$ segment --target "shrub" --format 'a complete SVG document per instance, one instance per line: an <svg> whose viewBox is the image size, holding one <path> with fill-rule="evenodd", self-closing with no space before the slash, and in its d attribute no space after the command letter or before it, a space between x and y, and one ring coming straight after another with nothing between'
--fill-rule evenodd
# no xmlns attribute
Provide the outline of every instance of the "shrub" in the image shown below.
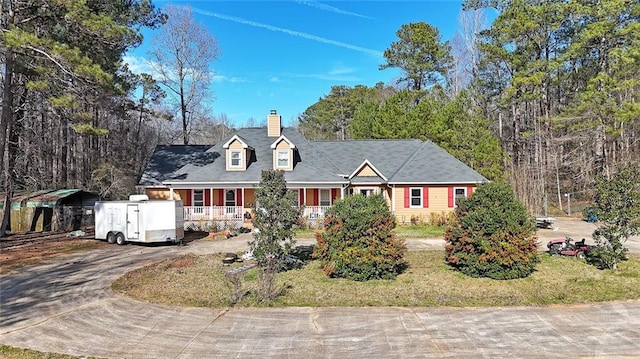
<svg viewBox="0 0 640 359"><path fill-rule="evenodd" d="M512 189L506 184L489 183L482 185L468 199L460 199L455 210L453 219L445 231L446 251L446 262L462 273L474 277L487 277L495 279L510 279L526 277L533 272L538 261L535 232L536 226L534 218L529 215L524 207L514 196Z"/></svg>
<svg viewBox="0 0 640 359"><path fill-rule="evenodd" d="M382 195L369 196L355 195L339 201L325 213L325 231L316 235L317 245L314 251L314 257L320 260L323 271L330 277L341 277L359 281L374 279L393 279L403 270L406 265L404 258L406 251L404 240L397 238L393 232L396 222Z"/></svg>
<svg viewBox="0 0 640 359"><path fill-rule="evenodd" d="M275 273L286 268L290 264L289 257L294 244L295 226L300 216L300 210L296 205L296 201L291 192L287 190L283 171L269 170L263 170L260 187L256 188L256 199L261 206L253 211L253 224L256 229L253 234L253 240L249 242L251 252L261 268L259 292L261 299L268 301L275 299L281 292L275 285Z"/></svg>
<svg viewBox="0 0 640 359"><path fill-rule="evenodd" d="M592 209L592 214L600 221L599 227L593 235L597 246L588 252L587 261L601 269L616 269L619 262L626 260L628 250L624 245L629 237L640 233L640 183L638 179L640 172L637 167L630 166L621 168L611 179L600 175L596 179L596 192L595 201L596 207Z"/></svg>

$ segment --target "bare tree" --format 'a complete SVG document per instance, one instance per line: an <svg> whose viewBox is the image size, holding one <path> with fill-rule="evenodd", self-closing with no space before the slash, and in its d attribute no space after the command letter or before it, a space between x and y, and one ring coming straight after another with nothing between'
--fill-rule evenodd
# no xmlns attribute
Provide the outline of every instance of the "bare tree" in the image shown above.
<svg viewBox="0 0 640 359"><path fill-rule="evenodd" d="M449 74L449 79L448 83L453 96L456 96L463 89L469 85L478 72L478 63L480 56L478 48L478 40L480 32L489 27L484 14L484 10L479 9L461 10L458 19L458 30L451 41L453 61L453 65Z"/></svg>
<svg viewBox="0 0 640 359"><path fill-rule="evenodd" d="M153 47L149 54L154 58L152 64L160 82L171 96L182 123L183 144L189 144L189 122L198 107L207 99L211 78L210 64L219 57L219 50L216 38L211 34L206 27L194 20L190 7L174 7L170 6L165 9L168 16L167 22L154 37Z"/></svg>

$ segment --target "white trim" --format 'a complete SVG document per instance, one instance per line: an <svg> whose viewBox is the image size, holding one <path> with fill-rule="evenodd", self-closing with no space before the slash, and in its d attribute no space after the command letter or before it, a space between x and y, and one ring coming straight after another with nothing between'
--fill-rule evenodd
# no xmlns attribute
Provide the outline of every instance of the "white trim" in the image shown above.
<svg viewBox="0 0 640 359"><path fill-rule="evenodd" d="M331 196L332 192L332 188L318 188L319 191L318 196L318 206L331 206L332 204L332 200ZM322 195L323 191L327 191L328 193L328 203L330 204L322 204Z"/></svg>
<svg viewBox="0 0 640 359"><path fill-rule="evenodd" d="M277 169L287 169L291 168L291 150L287 149L279 149L275 150L276 154L276 158L275 160ZM286 153L287 164L283 166L279 165L279 159L280 161L279 154L281 153Z"/></svg>
<svg viewBox="0 0 640 359"><path fill-rule="evenodd" d="M392 209L392 213L395 213L396 211L395 193L396 188L395 185L392 185L391 190L392 188L391 195L392 193L391 197Z"/></svg>
<svg viewBox="0 0 640 359"><path fill-rule="evenodd" d="M468 198L469 194L467 192L467 187L455 187L454 185L453 190L453 200L454 208L458 207L457 206L457 201L455 200L459 197L456 197L456 190L461 189L464 191L464 197L461 198Z"/></svg>
<svg viewBox="0 0 640 359"><path fill-rule="evenodd" d="M243 152L245 151L234 149L233 150L229 150L229 167L232 168L242 168L243 166ZM238 164L236 165L233 164L234 159L233 156L234 153L238 153L239 157L238 158Z"/></svg>
<svg viewBox="0 0 640 359"><path fill-rule="evenodd" d="M226 149L228 149L229 145L235 140L239 141L242 145L243 150L244 149L248 148L252 148L251 147L247 145L241 137L237 135L233 135L228 141L223 144L223 148Z"/></svg>
<svg viewBox="0 0 640 359"><path fill-rule="evenodd" d="M366 166L369 166L378 176L382 178L384 182L388 181L386 177L367 159L365 159L360 166L359 166L350 174L348 178L351 179L362 169Z"/></svg>
<svg viewBox="0 0 640 359"><path fill-rule="evenodd" d="M275 149L278 143L284 140L290 147L292 149L296 148L295 144L283 135L280 135L270 146L270 148Z"/></svg>
<svg viewBox="0 0 640 359"><path fill-rule="evenodd" d="M423 202L424 202L423 196L424 194L424 188L422 187L408 187L409 191L409 208L423 208L424 204ZM413 189L417 189L421 192L419 194L420 204L418 205L413 205L412 202L412 197L413 199L412 193L411 193Z"/></svg>

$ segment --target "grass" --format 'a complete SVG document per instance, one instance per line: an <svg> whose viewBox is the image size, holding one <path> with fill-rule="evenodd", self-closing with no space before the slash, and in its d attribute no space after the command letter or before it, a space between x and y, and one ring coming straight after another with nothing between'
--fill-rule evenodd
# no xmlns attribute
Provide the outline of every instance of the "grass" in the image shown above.
<svg viewBox="0 0 640 359"><path fill-rule="evenodd" d="M62 354L41 352L29 349L18 348L6 345L0 345L0 358L7 359L74 359L79 357Z"/></svg>
<svg viewBox="0 0 640 359"><path fill-rule="evenodd" d="M403 238L443 238L444 236L445 226L441 226L422 224L424 225L403 225L395 227L395 232L398 237Z"/></svg>
<svg viewBox="0 0 640 359"><path fill-rule="evenodd" d="M541 261L536 272L527 278L507 281L467 277L453 270L443 262L444 251L418 251L407 253L408 269L394 280L376 280L364 282L328 278L321 272L318 261L311 261L304 268L277 274L277 280L284 293L274 303L260 303L252 292L257 286L257 269L252 269L245 275L243 284L248 293L236 306L246 307L259 306L310 306L315 307L344 306L532 306L586 303L640 298L640 255L630 255L630 260L622 263L617 271L602 271L575 258L540 255ZM221 264L221 255L196 256L188 255L156 263L129 273L114 282L112 287L117 292L148 302L182 306L213 307L225 307L230 305L230 291L224 280L224 272L230 268Z"/></svg>
<svg viewBox="0 0 640 359"><path fill-rule="evenodd" d="M444 234L445 226L439 226L424 224L420 225L398 225L394 230L397 236L401 238L443 238ZM316 229L297 229L295 235L296 238L315 238Z"/></svg>

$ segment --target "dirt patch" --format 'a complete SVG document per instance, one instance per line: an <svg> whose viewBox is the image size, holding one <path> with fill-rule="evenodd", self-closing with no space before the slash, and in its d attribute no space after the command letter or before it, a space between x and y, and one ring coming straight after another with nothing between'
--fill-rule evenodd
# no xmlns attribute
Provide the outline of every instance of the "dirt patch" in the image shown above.
<svg viewBox="0 0 640 359"><path fill-rule="evenodd" d="M112 246L105 242L94 239L92 231L87 236L81 237L67 237L67 233L58 233L54 234L44 233L19 234L10 236L0 239L0 273L6 273L17 268L24 266L38 263L48 259L67 254L80 251L85 251ZM199 239L206 238L209 233L201 232L185 232L184 244Z"/></svg>
<svg viewBox="0 0 640 359"><path fill-rule="evenodd" d="M90 250L107 246L108 243L89 238L58 238L48 239L44 236L25 244L3 248L0 254L0 273L6 273L16 268L32 264L38 263L44 260L73 252Z"/></svg>

